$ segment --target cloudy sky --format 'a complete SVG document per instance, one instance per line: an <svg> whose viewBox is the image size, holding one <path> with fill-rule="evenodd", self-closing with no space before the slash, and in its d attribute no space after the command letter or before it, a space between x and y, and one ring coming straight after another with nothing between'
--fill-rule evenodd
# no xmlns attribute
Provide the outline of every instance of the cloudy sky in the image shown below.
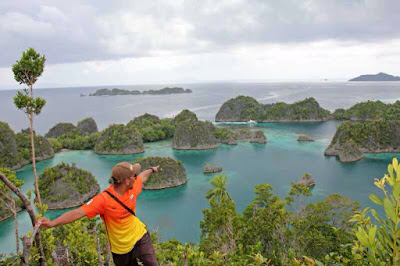
<svg viewBox="0 0 400 266"><path fill-rule="evenodd" d="M11 67L20 57L23 50L32 47L47 57L45 72L37 83L38 87L180 83L219 81L274 81L319 80L323 79L338 80L369 73L385 72L400 76L400 0L236 0L159 0L145 1L128 0L124 1L94 0L14 0L0 2L0 89L13 88L18 85L13 79Z"/></svg>

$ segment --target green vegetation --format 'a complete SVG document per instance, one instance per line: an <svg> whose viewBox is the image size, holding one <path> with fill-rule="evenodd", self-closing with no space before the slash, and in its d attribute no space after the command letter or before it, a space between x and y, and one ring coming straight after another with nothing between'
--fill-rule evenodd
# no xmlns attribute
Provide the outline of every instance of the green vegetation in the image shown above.
<svg viewBox="0 0 400 266"><path fill-rule="evenodd" d="M337 120L349 119L354 120L377 120L383 118L390 104L388 105L380 101L368 101L364 102L358 103L346 110L342 109L337 109L333 114L333 118Z"/></svg>
<svg viewBox="0 0 400 266"><path fill-rule="evenodd" d="M58 123L49 130L45 135L46 138L55 138L68 133L73 132L77 130L76 126L75 126L71 123Z"/></svg>
<svg viewBox="0 0 400 266"><path fill-rule="evenodd" d="M273 193L273 187L267 184L257 185L254 191L255 195L251 203L241 213L237 212L235 204L226 188L228 178L222 175L215 176L211 181L212 188L207 192L206 197L210 204L208 209L203 210L204 217L200 224L201 236L199 244L183 243L173 239L161 243L156 233L152 233L152 239L160 265L338 265L358 266L369 265L398 265L400 261L399 238L400 222L400 166L395 158L382 179L377 179L374 183L382 192L380 196L370 195L370 199L383 209L379 213L370 207L359 211L359 204L346 197L337 194L329 195L322 201L308 203L312 192L306 185L293 183L287 197L283 200ZM50 255L57 246L69 251L72 264L98 265L96 246L96 237L99 241L98 248L102 262L110 260L103 224L84 219L69 225L41 231L48 264L54 265ZM32 247L32 265L37 265L37 247ZM13 259L20 259L12 256L0 258L0 263L6 263Z"/></svg>
<svg viewBox="0 0 400 266"><path fill-rule="evenodd" d="M56 145L61 144L62 148L67 149L74 150L78 150L93 149L100 135L100 133L93 133L89 135L86 135L82 134L82 132L78 130L74 130L74 131L64 134L56 138L55 139L59 142L54 144Z"/></svg>
<svg viewBox="0 0 400 266"><path fill-rule="evenodd" d="M255 120L260 122L264 121L268 122L273 121L322 121L330 119L330 112L320 107L318 103L314 98L310 98L290 104L282 102L264 105L257 102L254 98L246 96L240 96L229 100L222 105L216 116L216 121L225 122L244 121Z"/></svg>
<svg viewBox="0 0 400 266"><path fill-rule="evenodd" d="M354 142L358 148L373 152L386 149L400 149L400 141L397 135L400 129L400 121L389 121L382 120L378 121L357 122L353 123L349 121L345 121L338 127L335 135L328 149L338 145L340 146L348 142Z"/></svg>
<svg viewBox="0 0 400 266"><path fill-rule="evenodd" d="M18 148L15 137L14 131L10 128L8 124L4 122L0 122L0 167L12 168L19 164L20 163L20 159L18 155Z"/></svg>
<svg viewBox="0 0 400 266"><path fill-rule="evenodd" d="M184 109L177 115L176 115L172 121L172 123L176 126L184 122L189 121L198 121L196 114L186 109Z"/></svg>
<svg viewBox="0 0 400 266"><path fill-rule="evenodd" d="M51 158L54 156L54 152L53 147L50 141L44 137L34 134L35 151L36 155L36 160L41 160ZM25 133L23 131L15 135L18 148L19 161L23 162L25 161L32 162L30 138L29 134Z"/></svg>
<svg viewBox="0 0 400 266"><path fill-rule="evenodd" d="M187 120L178 124L174 137L173 142L173 149L213 149L218 147L216 140L211 131L208 123L201 121L197 121Z"/></svg>
<svg viewBox="0 0 400 266"><path fill-rule="evenodd" d="M55 151L59 151L61 149L82 150L89 149L93 149L100 135L98 132L97 125L93 118L86 118L78 122L78 126L76 126L71 123L59 123L52 127L46 135L45 135L51 142Z"/></svg>
<svg viewBox="0 0 400 266"><path fill-rule="evenodd" d="M77 127L84 135L89 135L95 133L99 132L98 131L97 125L94 119L90 117L88 118L86 118L78 122Z"/></svg>
<svg viewBox="0 0 400 266"><path fill-rule="evenodd" d="M261 121L288 120L292 121L311 120L326 120L330 117L330 112L320 107L317 101L313 98L308 98L304 100L296 102L292 104L288 104L281 102L276 103L271 105L270 107L260 111L257 116L253 120Z"/></svg>
<svg viewBox="0 0 400 266"><path fill-rule="evenodd" d="M221 128L215 127L215 131L213 133L214 137L218 140L220 141L230 139L236 139L236 134L228 129L224 128Z"/></svg>
<svg viewBox="0 0 400 266"><path fill-rule="evenodd" d="M89 193L93 187L97 187L96 192L99 188L97 181L91 173L85 170L77 168L75 164L70 165L66 163L61 163L51 168L46 168L39 178L39 187L44 202L55 202L59 203L68 199L76 199L75 197Z"/></svg>
<svg viewBox="0 0 400 266"><path fill-rule="evenodd" d="M98 139L94 149L96 153L105 154L129 154L140 153L144 152L143 140L142 139L139 132L133 127L126 126L122 124L113 124L103 131Z"/></svg>
<svg viewBox="0 0 400 266"><path fill-rule="evenodd" d="M359 121L368 120L400 120L400 101L396 101L395 103L391 104L386 104L380 101L369 101L365 102L361 102L354 105L348 109L337 109L332 115L333 118L337 120L361 120Z"/></svg>
<svg viewBox="0 0 400 266"><path fill-rule="evenodd" d="M175 127L172 123L172 120L168 118L164 119L160 119L156 116L145 113L144 115L137 117L130 121L127 125L129 127L135 128L140 134L144 142L152 142L172 138L175 132Z"/></svg>
<svg viewBox="0 0 400 266"><path fill-rule="evenodd" d="M144 189L162 189L166 188L179 186L187 182L187 178L186 171L181 161L173 159L169 157L152 157L151 156L144 158L138 158L135 163L139 163L142 167L142 171L158 165L160 166L158 173L153 173L148 180L143 186Z"/></svg>
<svg viewBox="0 0 400 266"><path fill-rule="evenodd" d="M187 93L191 93L193 92L189 89L185 89L178 87L173 87L171 88L167 87L159 90L146 90L142 92L138 90L129 90L114 88L112 90L105 88L97 90L95 93L89 93L89 96L106 96L127 95L138 95L142 94L159 95L168 94Z"/></svg>

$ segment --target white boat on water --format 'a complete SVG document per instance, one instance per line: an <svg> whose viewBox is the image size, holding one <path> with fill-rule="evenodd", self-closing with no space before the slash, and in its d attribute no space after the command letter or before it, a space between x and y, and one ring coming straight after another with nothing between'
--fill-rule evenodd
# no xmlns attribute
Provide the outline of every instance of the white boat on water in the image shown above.
<svg viewBox="0 0 400 266"><path fill-rule="evenodd" d="M246 123L251 124L257 124L257 122L253 120L250 120Z"/></svg>

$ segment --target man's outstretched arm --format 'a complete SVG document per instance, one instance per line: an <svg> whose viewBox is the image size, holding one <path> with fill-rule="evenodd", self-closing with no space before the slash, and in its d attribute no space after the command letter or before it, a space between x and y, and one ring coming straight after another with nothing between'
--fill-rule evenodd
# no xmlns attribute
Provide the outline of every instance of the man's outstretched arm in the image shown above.
<svg viewBox="0 0 400 266"><path fill-rule="evenodd" d="M151 168L144 171L139 174L142 178L143 181L141 182L145 183L149 177L153 172L156 173L158 172L159 164L158 166L152 167ZM154 170L151 170L152 169Z"/></svg>
<svg viewBox="0 0 400 266"><path fill-rule="evenodd" d="M42 217L38 219L38 223L40 223L42 227L46 229L49 228L63 225L74 222L75 221L87 215L86 214L82 209L83 208L78 208L73 210L72 210L65 213L60 216L52 221L45 217Z"/></svg>

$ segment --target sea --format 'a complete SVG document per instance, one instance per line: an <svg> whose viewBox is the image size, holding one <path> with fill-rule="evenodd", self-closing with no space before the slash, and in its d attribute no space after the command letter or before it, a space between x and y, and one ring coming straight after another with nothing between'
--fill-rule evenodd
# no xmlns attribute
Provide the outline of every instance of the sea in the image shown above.
<svg viewBox="0 0 400 266"><path fill-rule="evenodd" d="M241 213L254 197L254 186L258 184L271 184L276 194L283 199L289 191L291 182L297 182L305 173L309 173L315 179L316 185L312 190L310 201L323 200L327 195L338 193L360 203L362 208L369 207L380 208L371 202L368 197L370 193L380 193L373 183L374 178L381 178L387 171L387 166L396 154L367 154L367 158L353 163L340 163L337 158L324 156L324 151L329 144L340 122L336 121L314 123L283 123L257 124L237 123L225 124L217 123L218 126L234 126L262 130L267 137L267 145L241 142L236 146L220 145L218 149L202 151L181 151L173 150L171 140L145 144L146 153L137 155L99 155L90 150L61 152L56 154L54 158L37 163L39 175L47 167L51 167L61 162L74 163L79 167L87 170L94 174L102 189L109 187L108 180L113 166L120 161L134 162L136 158L151 156L161 156L170 157L182 161L187 173L188 181L184 186L156 191L145 191L139 196L136 209L138 217L146 224L150 231L157 231L162 240L175 239L184 242L198 242L200 238L200 222L203 218L202 210L210 207L204 196L211 187L210 182L214 175L203 175L203 168L206 162L223 167L222 174L228 176L227 190L235 201L237 210ZM272 103L280 101L291 103L313 96L323 108L333 111L338 108L347 108L359 102L370 100L380 100L386 103L392 103L400 99L400 82L295 82L263 83L214 83L87 87L34 89L34 95L46 99L46 104L41 114L35 118L34 125L37 134L46 134L51 127L60 122L70 122L75 124L83 118L93 117L101 131L111 124L125 124L135 117L147 113L162 117L173 117L185 108L193 111L199 119L215 122L216 113L224 102L239 95L245 95L253 97L262 103ZM13 102L16 90L0 91L0 121L7 122L16 133L29 126L28 119L22 111L16 109ZM134 90L160 89L167 86L178 86L194 91L190 94L111 96L92 97L86 96L101 88L116 88ZM9 219L0 223L0 253L8 254L15 251L15 241L13 220ZM33 177L31 164L16 171L16 176L24 181L22 192L33 189ZM18 214L20 234L25 234L32 229L28 214L23 211ZM296 138L301 134L309 134L317 141L309 143L299 143ZM67 210L47 211L46 216L54 219Z"/></svg>

